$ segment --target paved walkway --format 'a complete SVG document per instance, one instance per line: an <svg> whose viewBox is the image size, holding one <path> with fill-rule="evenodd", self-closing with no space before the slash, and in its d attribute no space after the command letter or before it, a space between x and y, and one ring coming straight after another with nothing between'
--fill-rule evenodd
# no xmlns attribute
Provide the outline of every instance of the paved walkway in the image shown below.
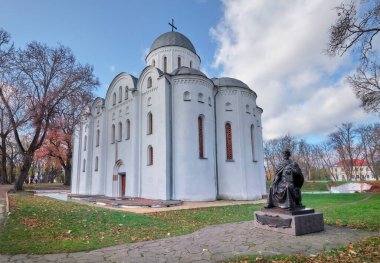
<svg viewBox="0 0 380 263"><path fill-rule="evenodd" d="M29 255L23 254L11 256L5 255L0 255L0 262L79 262L118 262L122 263L133 262L214 262L239 255L254 254L263 254L272 255L301 253L307 255L316 253L320 251L327 250L360 240L362 238L377 234L364 231L338 227L327 226L325 231L318 233L295 237L270 231L255 229L251 220L247 222L209 226L191 234L158 240L130 244L126 244L95 250L89 252L69 253L42 255Z"/></svg>

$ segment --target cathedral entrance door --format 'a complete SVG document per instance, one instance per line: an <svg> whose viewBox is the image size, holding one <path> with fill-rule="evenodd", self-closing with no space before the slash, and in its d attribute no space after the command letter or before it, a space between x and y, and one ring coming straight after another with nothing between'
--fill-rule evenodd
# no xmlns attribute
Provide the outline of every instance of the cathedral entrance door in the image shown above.
<svg viewBox="0 0 380 263"><path fill-rule="evenodd" d="M119 174L121 177L121 196L124 197L126 192L126 173L119 173Z"/></svg>

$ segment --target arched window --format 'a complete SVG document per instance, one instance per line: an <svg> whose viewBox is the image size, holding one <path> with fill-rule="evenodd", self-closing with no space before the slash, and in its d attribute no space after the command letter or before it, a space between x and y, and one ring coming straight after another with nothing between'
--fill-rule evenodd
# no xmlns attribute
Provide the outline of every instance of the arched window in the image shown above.
<svg viewBox="0 0 380 263"><path fill-rule="evenodd" d="M150 76L147 81L147 88L151 88L152 86L152 79Z"/></svg>
<svg viewBox="0 0 380 263"><path fill-rule="evenodd" d="M116 94L114 91L113 96L113 105L117 104L116 103Z"/></svg>
<svg viewBox="0 0 380 263"><path fill-rule="evenodd" d="M167 71L167 58L165 55L164 59L163 64L164 62L163 69L164 73L168 72Z"/></svg>
<svg viewBox="0 0 380 263"><path fill-rule="evenodd" d="M250 128L251 138L251 144L252 156L252 160L255 161L256 161L255 146L255 142L254 129L254 125L252 124Z"/></svg>
<svg viewBox="0 0 380 263"><path fill-rule="evenodd" d="M122 86L120 86L119 89L119 103L122 102Z"/></svg>
<svg viewBox="0 0 380 263"><path fill-rule="evenodd" d="M84 141L84 146L83 144L84 151L86 151L87 145L87 137L85 134Z"/></svg>
<svg viewBox="0 0 380 263"><path fill-rule="evenodd" d="M190 61L190 68L192 68L192 61Z"/></svg>
<svg viewBox="0 0 380 263"><path fill-rule="evenodd" d="M189 91L185 91L183 95L183 100L186 101L191 101L190 91L189 93Z"/></svg>
<svg viewBox="0 0 380 263"><path fill-rule="evenodd" d="M147 100L147 106L151 106L152 105L151 101L151 97L150 96Z"/></svg>
<svg viewBox="0 0 380 263"><path fill-rule="evenodd" d="M147 116L147 134L149 135L153 133L153 119L152 114L150 111Z"/></svg>
<svg viewBox="0 0 380 263"><path fill-rule="evenodd" d="M199 158L205 158L204 151L204 117L203 115L199 115L198 120L198 130L199 148Z"/></svg>
<svg viewBox="0 0 380 263"><path fill-rule="evenodd" d="M198 93L198 102L204 103L202 102L204 102L203 99L203 94L202 93Z"/></svg>
<svg viewBox="0 0 380 263"><path fill-rule="evenodd" d="M126 86L125 89L125 100L129 99L128 98L128 86Z"/></svg>
<svg viewBox="0 0 380 263"><path fill-rule="evenodd" d="M98 156L96 156L95 161L95 171L98 171Z"/></svg>
<svg viewBox="0 0 380 263"><path fill-rule="evenodd" d="M129 118L126 122L126 140L129 140L130 138L130 122Z"/></svg>
<svg viewBox="0 0 380 263"><path fill-rule="evenodd" d="M111 143L115 143L115 126L113 123L111 133Z"/></svg>
<svg viewBox="0 0 380 263"><path fill-rule="evenodd" d="M100 137L100 131L101 130L97 129L96 136L96 147L100 146L99 145Z"/></svg>
<svg viewBox="0 0 380 263"><path fill-rule="evenodd" d="M181 67L181 57L178 57L178 68Z"/></svg>
<svg viewBox="0 0 380 263"><path fill-rule="evenodd" d="M212 105L211 97L208 97L208 102L209 106L213 106Z"/></svg>
<svg viewBox="0 0 380 263"><path fill-rule="evenodd" d="M250 114L250 108L248 104L246 106L246 113Z"/></svg>
<svg viewBox="0 0 380 263"><path fill-rule="evenodd" d="M232 106L230 102L227 102L225 105L225 110L228 111L232 111Z"/></svg>
<svg viewBox="0 0 380 263"><path fill-rule="evenodd" d="M152 65L153 66L155 67L155 60L153 58Z"/></svg>
<svg viewBox="0 0 380 263"><path fill-rule="evenodd" d="M149 144L147 151L147 165L153 165L153 147L150 145Z"/></svg>
<svg viewBox="0 0 380 263"><path fill-rule="evenodd" d="M232 138L232 134L231 123L227 122L225 125L226 143L226 154L227 160L233 160L233 155Z"/></svg>
<svg viewBox="0 0 380 263"><path fill-rule="evenodd" d="M82 171L85 172L86 170L86 159L83 159L83 166Z"/></svg>
<svg viewBox="0 0 380 263"><path fill-rule="evenodd" d="M118 124L118 141L121 141L122 139L122 124L120 121Z"/></svg>

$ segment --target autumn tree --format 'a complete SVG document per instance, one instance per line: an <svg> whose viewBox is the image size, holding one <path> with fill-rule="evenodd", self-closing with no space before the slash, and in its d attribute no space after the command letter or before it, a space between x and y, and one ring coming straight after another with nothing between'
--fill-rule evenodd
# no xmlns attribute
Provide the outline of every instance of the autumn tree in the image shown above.
<svg viewBox="0 0 380 263"><path fill-rule="evenodd" d="M82 65L76 61L75 57L70 49L61 45L53 48L41 43L32 42L24 49L17 50L15 55L13 72L18 78L7 85L18 91L16 99L23 102L23 108L17 112L13 110L2 89L0 89L0 98L7 110L13 128L15 141L21 153L22 163L20 171L20 175L15 185L15 190L21 190L32 163L35 152L41 147L45 140L48 132L51 128L52 122L67 106L65 102L68 98L82 96L83 92L90 93L98 85L98 81L93 74L93 68L88 65ZM26 143L22 141L23 134L28 134ZM22 125L17 126L17 121L23 119Z"/></svg>
<svg viewBox="0 0 380 263"><path fill-rule="evenodd" d="M380 66L378 50L376 46L375 42L379 40L380 22L380 0L374 0L370 1L361 1L359 5L352 2L347 4L343 3L335 9L338 17L335 23L330 29L330 38L328 44L327 53L332 56L338 55L342 55L347 52L350 51L359 56L360 62L354 74L350 75L347 79L353 89L355 94L361 101L361 105L367 112L380 112Z"/></svg>
<svg viewBox="0 0 380 263"><path fill-rule="evenodd" d="M87 105L93 97L89 92L83 92L81 96L71 97L67 98L62 102L67 105L54 117L51 125L51 129L47 134L44 144L38 152L37 157L47 156L59 163L64 170L65 185L71 185L71 178L72 162L73 150L72 137L74 134L75 126L79 123L83 105Z"/></svg>

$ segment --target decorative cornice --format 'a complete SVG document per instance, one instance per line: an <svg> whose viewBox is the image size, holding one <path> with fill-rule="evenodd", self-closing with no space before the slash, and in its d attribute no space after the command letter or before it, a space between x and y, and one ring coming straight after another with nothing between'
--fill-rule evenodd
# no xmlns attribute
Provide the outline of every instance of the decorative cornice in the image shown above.
<svg viewBox="0 0 380 263"><path fill-rule="evenodd" d="M142 93L142 95L144 95L152 93L158 90L158 86L157 86L153 88L147 88L145 92Z"/></svg>

